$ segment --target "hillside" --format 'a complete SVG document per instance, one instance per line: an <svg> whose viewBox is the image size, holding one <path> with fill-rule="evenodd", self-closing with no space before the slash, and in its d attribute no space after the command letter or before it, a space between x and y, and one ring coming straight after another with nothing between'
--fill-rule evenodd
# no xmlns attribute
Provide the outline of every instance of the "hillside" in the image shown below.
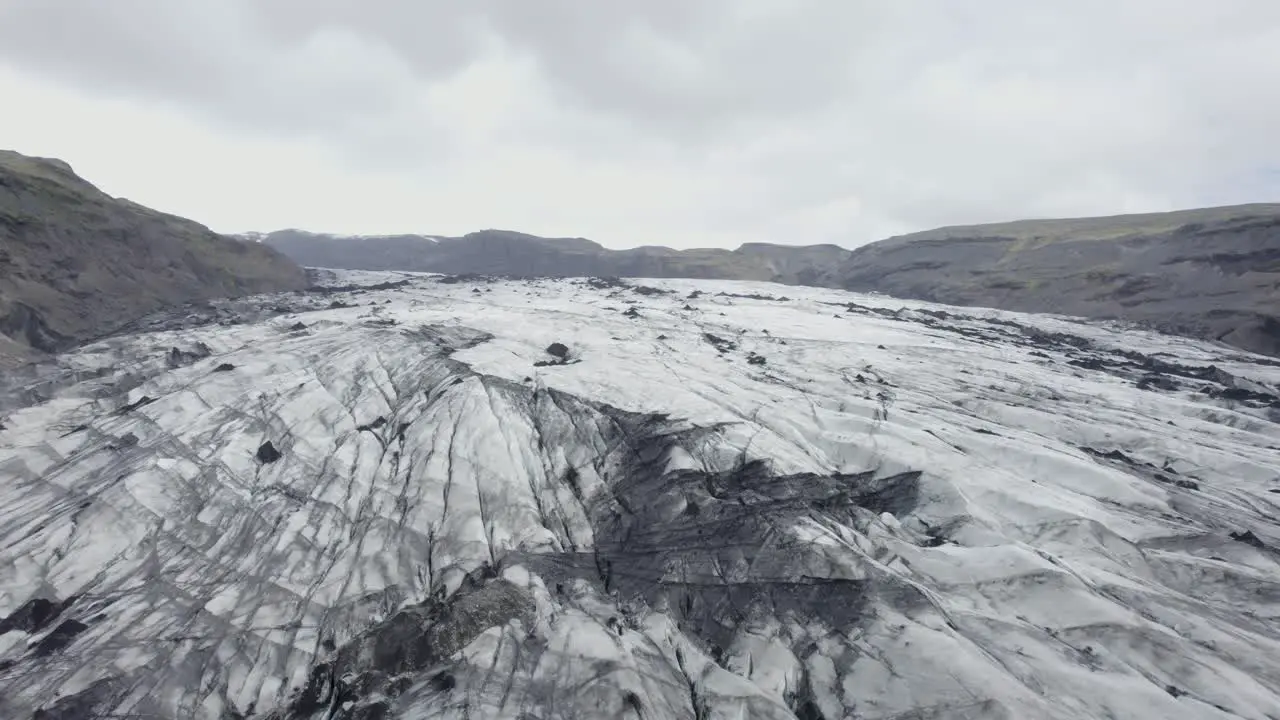
<svg viewBox="0 0 1280 720"><path fill-rule="evenodd" d="M265 235L262 240L303 265L364 270L401 270L504 275L662 277L756 280L867 291L954 304L1134 321L1170 333L1215 340L1263 354L1280 355L1280 206L1261 204L1112 217L1017 221L997 224L943 228L892 238L850 251L831 245L807 246L748 244L734 250L649 247L613 251L585 239L550 239L506 231L484 231L457 238L418 236L344 237L283 230Z"/></svg>
<svg viewBox="0 0 1280 720"><path fill-rule="evenodd" d="M161 720L571 720L806 720L939 718L1069 720L1269 720L1280 706L1280 367L1212 344L1092 323L762 283L694 280L506 280L336 271L322 291L227 300L149 317L146 333L116 335L51 359L36 378L0 377L0 474L15 480L0 484L0 718L150 718Z"/></svg>
<svg viewBox="0 0 1280 720"><path fill-rule="evenodd" d="M164 306L191 301L305 287L305 274L296 264L267 247L222 236L197 223L108 196L83 179L62 162L0 150L0 358L13 359L62 350Z"/></svg>
<svg viewBox="0 0 1280 720"><path fill-rule="evenodd" d="M583 238L545 238L511 231L485 230L458 237L414 235L374 236L338 236L285 230L265 234L260 240L305 266L365 270L396 270L461 274L466 273L559 277L608 276L706 278L762 280L797 284L814 280L814 268L839 262L849 255L847 250L831 245L799 247L751 243L736 250L712 249L678 250L666 247L650 246L615 251Z"/></svg>
<svg viewBox="0 0 1280 720"><path fill-rule="evenodd" d="M832 286L946 303L1139 322L1165 332L1221 341L1256 352L1280 356L1280 204L1258 204L1167 213L1081 219L1034 221L947 228L893 238L859 248L819 281Z"/></svg>

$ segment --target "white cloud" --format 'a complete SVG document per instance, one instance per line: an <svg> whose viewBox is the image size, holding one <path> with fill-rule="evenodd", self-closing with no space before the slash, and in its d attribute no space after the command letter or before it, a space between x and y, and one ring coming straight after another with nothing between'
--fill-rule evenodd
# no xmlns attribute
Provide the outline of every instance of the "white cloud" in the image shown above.
<svg viewBox="0 0 1280 720"><path fill-rule="evenodd" d="M0 8L0 136L17 151L61 156L109 191L231 231L296 226L339 232L463 232L488 226L594 238L607 244L734 245L745 241L859 243L906 229L1020 217L1155 210L1202 204L1272 200L1280 196L1280 148L1272 139L1280 118L1280 4L1269 0L1138 0L1050 5L999 0L963 4L940 0L835 3L803 0L598 2L501 0L483 5L427 0L223 0L11 0Z"/></svg>

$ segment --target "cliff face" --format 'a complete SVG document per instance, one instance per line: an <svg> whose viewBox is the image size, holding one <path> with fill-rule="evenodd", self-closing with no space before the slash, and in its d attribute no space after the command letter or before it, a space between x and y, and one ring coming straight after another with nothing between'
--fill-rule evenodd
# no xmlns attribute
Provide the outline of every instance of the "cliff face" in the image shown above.
<svg viewBox="0 0 1280 720"><path fill-rule="evenodd" d="M271 248L222 236L197 223L111 197L76 175L66 163L0 150L0 335L0 356L14 357L61 350L163 306L195 300L301 288L306 285L304 270Z"/></svg>
<svg viewBox="0 0 1280 720"><path fill-rule="evenodd" d="M1139 322L1162 331L1222 341L1255 352L1280 356L1280 205L1249 205L1169 213L949 228L889 239L858 249L821 281L827 285L946 303L1035 312L1049 312Z"/></svg>

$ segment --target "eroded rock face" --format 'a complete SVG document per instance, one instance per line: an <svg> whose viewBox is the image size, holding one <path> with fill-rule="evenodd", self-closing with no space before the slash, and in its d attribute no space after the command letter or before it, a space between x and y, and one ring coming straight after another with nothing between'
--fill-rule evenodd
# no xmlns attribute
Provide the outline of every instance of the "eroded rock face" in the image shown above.
<svg viewBox="0 0 1280 720"><path fill-rule="evenodd" d="M1264 717L1280 700L1280 637L1266 619L1277 612L1279 450L1273 403L1280 366L1209 345L1051 318L963 310L834 292L737 283L654 281L654 293L591 281L459 279L332 273L328 291L213 304L150 317L143 331L90 344L0 386L0 717L61 719L102 716L292 720L400 718L835 718L856 717ZM555 339L576 362L542 366ZM640 310L635 319L617 312L620 292Z"/></svg>

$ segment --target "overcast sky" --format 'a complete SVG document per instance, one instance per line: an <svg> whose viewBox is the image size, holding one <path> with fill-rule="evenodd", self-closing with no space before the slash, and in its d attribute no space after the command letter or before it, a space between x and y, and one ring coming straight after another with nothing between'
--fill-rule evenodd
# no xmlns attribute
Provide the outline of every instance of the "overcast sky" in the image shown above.
<svg viewBox="0 0 1280 720"><path fill-rule="evenodd" d="M1280 199L1280 0L327 0L0 0L0 147L62 158L104 190L232 232L290 227L345 233L460 233L492 227L594 239L608 245L735 246L745 241L858 244L910 229L1026 217L1117 213Z"/></svg>

